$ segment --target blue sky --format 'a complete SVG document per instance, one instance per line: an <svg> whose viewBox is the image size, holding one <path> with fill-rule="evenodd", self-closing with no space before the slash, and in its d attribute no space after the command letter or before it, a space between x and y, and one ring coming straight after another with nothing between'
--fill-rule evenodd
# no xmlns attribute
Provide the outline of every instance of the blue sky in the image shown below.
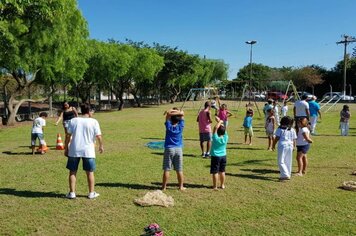
<svg viewBox="0 0 356 236"><path fill-rule="evenodd" d="M275 67L290 66L297 67L314 64L326 67L328 69L334 67L337 62L343 59L343 46L335 43L342 40L341 35L346 34L356 37L356 0L233 0L103 0L97 1L79 0L78 5L89 24L90 38L106 41L109 37L123 42L126 38L151 44L155 42L173 47L178 46L178 48L192 54L206 55L207 58L222 59L229 65L229 78L233 79L240 68L249 63L250 57L250 47L244 41L251 40L256 40L257 44L253 45L253 62ZM356 47L356 43L348 45L348 52L352 54L352 48Z"/></svg>

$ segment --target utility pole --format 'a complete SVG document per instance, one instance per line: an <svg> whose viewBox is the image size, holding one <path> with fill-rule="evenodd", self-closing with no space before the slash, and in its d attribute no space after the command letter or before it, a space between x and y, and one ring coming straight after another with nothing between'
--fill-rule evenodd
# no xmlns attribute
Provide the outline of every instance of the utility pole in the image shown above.
<svg viewBox="0 0 356 236"><path fill-rule="evenodd" d="M251 85L252 75L252 45L258 42L254 40L249 40L251 41L246 41L245 43L250 45L250 65L249 80L249 104L251 104L251 99L252 93L251 89L252 83Z"/></svg>
<svg viewBox="0 0 356 236"><path fill-rule="evenodd" d="M347 46L349 43L356 42L356 38L352 36L343 35L344 40L342 40L338 42L335 43L340 44L344 44L344 57L343 74L343 94L345 97L346 93L346 74L347 56Z"/></svg>

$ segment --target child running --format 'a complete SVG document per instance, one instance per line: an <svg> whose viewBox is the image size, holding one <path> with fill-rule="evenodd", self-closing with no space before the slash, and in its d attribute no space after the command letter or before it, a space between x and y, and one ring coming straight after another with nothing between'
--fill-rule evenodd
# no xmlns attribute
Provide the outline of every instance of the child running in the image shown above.
<svg viewBox="0 0 356 236"><path fill-rule="evenodd" d="M310 131L308 127L308 122L307 118L303 118L298 121L297 127L297 139L296 143L297 151L297 155L296 157L298 165L298 170L296 174L296 176L302 176L306 173L307 161L307 153L310 147L310 145L313 141L310 138Z"/></svg>
<svg viewBox="0 0 356 236"><path fill-rule="evenodd" d="M268 140L268 146L267 150L272 151L273 138L275 126L275 120L274 113L272 109L269 109L266 111L268 115L265 124L266 133Z"/></svg>
<svg viewBox="0 0 356 236"><path fill-rule="evenodd" d="M183 154L182 150L183 142L182 135L184 127L184 112L175 108L174 108L166 112L166 123L165 121L166 133L164 147L163 172L164 170L163 177L162 186L162 190L166 190L167 185L170 173L173 167L176 172L180 191L185 189L183 185L184 180L183 171Z"/></svg>
<svg viewBox="0 0 356 236"><path fill-rule="evenodd" d="M278 141L278 165L280 173L280 177L279 180L282 181L286 180L290 180L292 167L293 150L296 143L297 136L295 131L292 127L293 123L293 118L286 116L281 119L281 124L277 129L275 135L276 136L274 140L272 149L274 150Z"/></svg>
<svg viewBox="0 0 356 236"><path fill-rule="evenodd" d="M228 125L228 117L231 117L233 114L227 109L227 105L225 104L221 104L220 106L220 101L219 97L217 97L217 101L219 106L217 117L218 116L220 120L222 120L225 127L226 129Z"/></svg>
<svg viewBox="0 0 356 236"><path fill-rule="evenodd" d="M48 116L46 112L41 112L38 118L36 118L33 122L33 124L31 134L31 142L32 154L35 154L35 150L36 140L38 137L39 141L39 149L41 153L41 154L45 154L45 149L44 130L44 126L46 126L46 117Z"/></svg>
<svg viewBox="0 0 356 236"><path fill-rule="evenodd" d="M217 185L218 180L220 180L220 187L221 189L225 189L225 178L226 156L226 146L228 142L228 135L226 131L226 129L223 124L223 121L216 117L217 124L215 126L213 130L212 142L211 155L211 164L210 173L212 174L213 186L213 190L217 190L218 189Z"/></svg>
<svg viewBox="0 0 356 236"><path fill-rule="evenodd" d="M351 114L349 110L349 106L348 105L344 105L343 108L340 113L340 124L341 136L348 136L349 128L349 120L351 116Z"/></svg>
<svg viewBox="0 0 356 236"><path fill-rule="evenodd" d="M246 112L246 116L245 116L243 124L244 130L245 140L245 144L252 145L252 140L253 132L252 123L253 111L250 107ZM247 136L249 136L249 143L247 143Z"/></svg>

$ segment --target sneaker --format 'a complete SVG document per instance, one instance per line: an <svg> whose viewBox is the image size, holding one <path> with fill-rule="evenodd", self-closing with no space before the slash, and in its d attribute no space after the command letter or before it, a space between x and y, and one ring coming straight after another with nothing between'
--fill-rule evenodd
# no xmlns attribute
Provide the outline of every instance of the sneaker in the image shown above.
<svg viewBox="0 0 356 236"><path fill-rule="evenodd" d="M93 199L98 197L100 194L95 192L90 192L88 196L89 199Z"/></svg>
<svg viewBox="0 0 356 236"><path fill-rule="evenodd" d="M66 198L69 199L75 199L76 198L76 194L74 192L70 192L66 194Z"/></svg>
<svg viewBox="0 0 356 236"><path fill-rule="evenodd" d="M204 153L202 153L201 156L202 157L204 158L206 154Z"/></svg>
<svg viewBox="0 0 356 236"><path fill-rule="evenodd" d="M210 157L210 153L206 153L205 156L205 158L209 158Z"/></svg>

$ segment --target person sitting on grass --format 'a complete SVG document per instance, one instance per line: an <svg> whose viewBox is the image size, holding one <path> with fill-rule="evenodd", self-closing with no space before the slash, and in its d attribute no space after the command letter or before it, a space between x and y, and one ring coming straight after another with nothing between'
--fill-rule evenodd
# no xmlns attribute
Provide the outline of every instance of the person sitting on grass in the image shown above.
<svg viewBox="0 0 356 236"><path fill-rule="evenodd" d="M225 126L223 124L223 120L222 120L217 117L216 118L217 123L215 126L213 130L212 142L211 155L211 165L210 172L212 175L213 185L213 189L216 190L218 189L217 184L218 184L218 180L220 180L220 188L223 189L225 188L225 178L226 156L226 148L228 141L228 134L227 134Z"/></svg>
<svg viewBox="0 0 356 236"><path fill-rule="evenodd" d="M165 123L166 131L164 146L163 172L162 190L166 190L169 177L172 166L176 172L179 186L179 190L185 190L183 185L184 181L183 168L183 153L182 149L183 145L183 140L182 135L184 127L184 112L175 108L173 108L165 113L166 115L166 119Z"/></svg>
<svg viewBox="0 0 356 236"><path fill-rule="evenodd" d="M275 137L272 148L274 150L278 141L278 165L280 173L279 181L289 180L291 177L293 150L295 146L297 137L296 133L294 128L292 128L293 120L290 116L286 116L281 119L280 125L277 129L275 133Z"/></svg>
<svg viewBox="0 0 356 236"><path fill-rule="evenodd" d="M39 141L39 149L41 153L41 154L45 154L45 149L44 130L44 126L46 126L46 120L45 120L47 117L48 116L46 112L41 112L38 118L36 118L33 122L33 124L31 132L31 143L32 153L34 156L35 150L36 140L38 137Z"/></svg>

